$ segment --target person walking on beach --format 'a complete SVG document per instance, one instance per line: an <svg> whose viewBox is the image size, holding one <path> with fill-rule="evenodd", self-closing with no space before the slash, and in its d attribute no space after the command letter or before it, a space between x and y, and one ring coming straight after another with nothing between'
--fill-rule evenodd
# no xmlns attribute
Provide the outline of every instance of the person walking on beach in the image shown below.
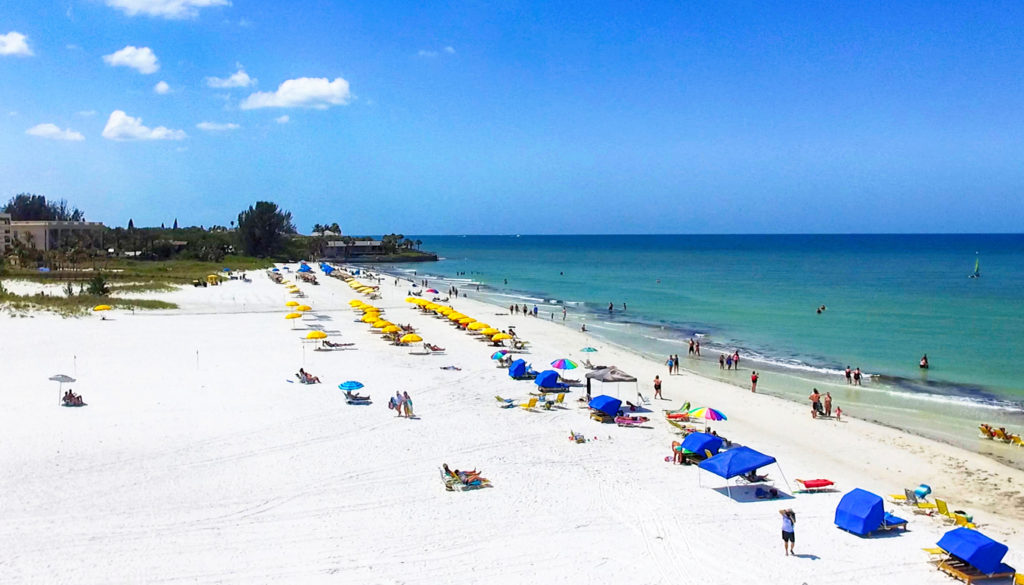
<svg viewBox="0 0 1024 585"><path fill-rule="evenodd" d="M830 417L832 409L832 398L830 392L826 392L826 394L823 400L824 404L824 413L826 417Z"/></svg>
<svg viewBox="0 0 1024 585"><path fill-rule="evenodd" d="M659 377L660 376L656 375L653 382L654 392L654 399L662 399L662 382Z"/></svg>
<svg viewBox="0 0 1024 585"><path fill-rule="evenodd" d="M510 305L509 309L510 313L510 315L515 314L516 310L516 306L514 305Z"/></svg>
<svg viewBox="0 0 1024 585"><path fill-rule="evenodd" d="M700 343L698 339L695 343L695 349L696 357L700 357L701 356L700 349Z"/></svg>
<svg viewBox="0 0 1024 585"><path fill-rule="evenodd" d="M860 386L861 384L861 372L858 366L854 371L853 374L854 385Z"/></svg>
<svg viewBox="0 0 1024 585"><path fill-rule="evenodd" d="M739 367L740 360L740 356L739 354L738 349L734 351L733 360L734 366L738 369Z"/></svg>
<svg viewBox="0 0 1024 585"><path fill-rule="evenodd" d="M759 377L756 371L752 371L751 378L751 391L752 393L756 393L756 388Z"/></svg>
<svg viewBox="0 0 1024 585"><path fill-rule="evenodd" d="M719 362L720 366L720 369L724 370L725 368L725 354L720 354Z"/></svg>
<svg viewBox="0 0 1024 585"><path fill-rule="evenodd" d="M782 525L781 532L784 545L785 556L795 554L793 550L795 543L795 532L794 528L795 520L795 512L791 509L784 509L779 511L782 517Z"/></svg>
<svg viewBox="0 0 1024 585"><path fill-rule="evenodd" d="M680 361L678 354L677 353L674 357L674 366L675 372L678 376L679 373Z"/></svg>
<svg viewBox="0 0 1024 585"><path fill-rule="evenodd" d="M566 319L567 311L565 307L563 305L562 312L562 320L565 321Z"/></svg>
<svg viewBox="0 0 1024 585"><path fill-rule="evenodd" d="M733 359L732 355L727 355L725 361L727 370L732 370L733 364Z"/></svg>
<svg viewBox="0 0 1024 585"><path fill-rule="evenodd" d="M688 343L688 355L693 356L695 352L694 341L691 337Z"/></svg>
<svg viewBox="0 0 1024 585"><path fill-rule="evenodd" d="M406 418L413 418L413 406L412 401L407 391L403 393L403 399L402 403Z"/></svg>
<svg viewBox="0 0 1024 585"><path fill-rule="evenodd" d="M394 408L398 416L402 418L403 414L402 408L403 408L404 399L400 392L396 390L396 394L393 399L394 403Z"/></svg>
<svg viewBox="0 0 1024 585"><path fill-rule="evenodd" d="M533 317L535 317L535 319L538 315L538 309L537 305L534 305L533 310Z"/></svg>
<svg viewBox="0 0 1024 585"><path fill-rule="evenodd" d="M673 371L673 364L674 364L672 355L669 355L666 364L668 367L668 371L669 375L672 375Z"/></svg>
<svg viewBox="0 0 1024 585"><path fill-rule="evenodd" d="M845 376L847 383L848 384L852 384L852 374L850 366L848 365L845 370Z"/></svg>

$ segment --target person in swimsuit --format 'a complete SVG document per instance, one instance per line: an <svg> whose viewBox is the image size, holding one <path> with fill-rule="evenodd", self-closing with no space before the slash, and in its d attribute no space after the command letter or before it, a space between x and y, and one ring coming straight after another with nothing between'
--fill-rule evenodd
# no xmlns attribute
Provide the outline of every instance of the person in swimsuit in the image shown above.
<svg viewBox="0 0 1024 585"><path fill-rule="evenodd" d="M809 398L812 404L812 418L817 418L818 414L822 413L821 396L817 389L814 388Z"/></svg>
<svg viewBox="0 0 1024 585"><path fill-rule="evenodd" d="M856 385L860 386L861 384L861 372L859 368L859 367L854 370L853 375L854 385Z"/></svg>
<svg viewBox="0 0 1024 585"><path fill-rule="evenodd" d="M845 370L845 377L848 384L852 384L852 372L850 366L847 366Z"/></svg>
<svg viewBox="0 0 1024 585"><path fill-rule="evenodd" d="M662 382L659 376L656 375L653 382L654 390L654 398L658 399L662 398L661 390L662 386Z"/></svg>
<svg viewBox="0 0 1024 585"><path fill-rule="evenodd" d="M826 394L823 400L824 404L824 413L826 417L830 417L832 409L832 398L830 392L826 392Z"/></svg>
<svg viewBox="0 0 1024 585"><path fill-rule="evenodd" d="M756 388L759 377L756 371L753 371L751 375L751 392L756 392Z"/></svg>

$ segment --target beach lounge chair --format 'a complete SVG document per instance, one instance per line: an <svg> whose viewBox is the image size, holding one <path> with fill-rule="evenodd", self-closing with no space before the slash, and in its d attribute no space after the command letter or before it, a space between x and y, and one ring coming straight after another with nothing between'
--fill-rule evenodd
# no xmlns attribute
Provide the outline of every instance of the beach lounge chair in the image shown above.
<svg viewBox="0 0 1024 585"><path fill-rule="evenodd" d="M511 408L517 406L512 399L505 399L501 397L496 395L495 397L499 404L500 408Z"/></svg>
<svg viewBox="0 0 1024 585"><path fill-rule="evenodd" d="M935 499L936 509L937 513L947 519L951 521L955 521L955 516L948 508L948 504L943 500L937 498Z"/></svg>
<svg viewBox="0 0 1024 585"><path fill-rule="evenodd" d="M901 503L915 507L915 513L931 514L936 508L936 504L931 503L918 499L914 491L909 489L905 489L903 498L899 498L898 495L894 495L890 496L899 503Z"/></svg>
<svg viewBox="0 0 1024 585"><path fill-rule="evenodd" d="M1005 442L1010 442L1010 439L1003 430L995 427L992 431L992 438Z"/></svg>
<svg viewBox="0 0 1024 585"><path fill-rule="evenodd" d="M1019 447L1024 447L1024 439L1019 435L1011 435L1011 443ZM1024 573L1020 575L1024 578Z"/></svg>
<svg viewBox="0 0 1024 585"><path fill-rule="evenodd" d="M954 521L957 526L965 527L973 530L977 528L976 524L968 520L966 516L962 514L954 513Z"/></svg>
<svg viewBox="0 0 1024 585"><path fill-rule="evenodd" d="M921 549L929 555L929 562L936 564L945 560L949 557L949 552L940 547L926 547Z"/></svg>
<svg viewBox="0 0 1024 585"><path fill-rule="evenodd" d="M527 402L517 405L527 410L532 410L536 407L538 402L538 398L534 397Z"/></svg>
<svg viewBox="0 0 1024 585"><path fill-rule="evenodd" d="M542 405L544 409L549 410L556 406L563 404L565 396L565 393L559 393L555 399L551 400L545 399L541 401L541 405Z"/></svg>
<svg viewBox="0 0 1024 585"><path fill-rule="evenodd" d="M993 439L992 429L989 425L985 424L979 424L980 439L981 438Z"/></svg>
<svg viewBox="0 0 1024 585"><path fill-rule="evenodd" d="M642 405L646 406L650 406L651 404L650 399L646 398L642 394L638 392L637 394L639 400Z"/></svg>
<svg viewBox="0 0 1024 585"><path fill-rule="evenodd" d="M901 529L905 531L908 524L907 520L898 517L886 512L879 527L879 530L888 531Z"/></svg>
<svg viewBox="0 0 1024 585"><path fill-rule="evenodd" d="M808 493L820 491L831 491L834 484L831 480L823 479L817 479L807 480L797 479L795 480L801 487L801 492Z"/></svg>
<svg viewBox="0 0 1024 585"><path fill-rule="evenodd" d="M1007 579L1015 575L1011 568L1003 565L1003 567L1011 570L987 574L972 566L966 562L954 556L951 556L947 559L938 563L937 568L955 578L970 584L978 581L1000 579Z"/></svg>

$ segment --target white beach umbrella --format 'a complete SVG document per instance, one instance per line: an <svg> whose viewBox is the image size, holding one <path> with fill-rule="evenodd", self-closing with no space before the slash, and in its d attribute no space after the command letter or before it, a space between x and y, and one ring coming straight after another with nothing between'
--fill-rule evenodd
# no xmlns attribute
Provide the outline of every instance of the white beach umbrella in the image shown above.
<svg viewBox="0 0 1024 585"><path fill-rule="evenodd" d="M48 379L52 381L57 381L59 384L59 400L58 404L60 404L63 398L62 387L63 383L71 383L76 382L76 379L70 376L63 374L58 374L53 376Z"/></svg>

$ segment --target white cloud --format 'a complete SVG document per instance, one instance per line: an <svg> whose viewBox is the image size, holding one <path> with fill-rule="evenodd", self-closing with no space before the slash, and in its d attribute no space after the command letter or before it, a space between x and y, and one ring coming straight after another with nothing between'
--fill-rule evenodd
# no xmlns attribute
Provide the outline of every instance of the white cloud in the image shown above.
<svg viewBox="0 0 1024 585"><path fill-rule="evenodd" d="M279 124L285 124L289 122L291 118L287 115L283 115L274 119Z"/></svg>
<svg viewBox="0 0 1024 585"><path fill-rule="evenodd" d="M305 107L319 109L325 109L334 105L347 105L352 98L347 81L340 77L330 81L326 78L300 78L283 81L275 92L256 92L247 97L240 105L242 109L252 109L268 107Z"/></svg>
<svg viewBox="0 0 1024 585"><path fill-rule="evenodd" d="M85 139L84 135L76 131L69 129L60 129L57 125L50 123L42 123L26 130L26 134L49 139L71 141L81 141Z"/></svg>
<svg viewBox="0 0 1024 585"><path fill-rule="evenodd" d="M231 123L217 123L204 121L196 125L197 128L206 131L212 131L210 132L233 130L240 128L239 124Z"/></svg>
<svg viewBox="0 0 1024 585"><path fill-rule="evenodd" d="M97 114L97 110L83 110L76 113L78 116L85 117L91 117Z"/></svg>
<svg viewBox="0 0 1024 585"><path fill-rule="evenodd" d="M0 56L32 56L33 53L26 41L27 37L20 33L14 31L0 35Z"/></svg>
<svg viewBox="0 0 1024 585"><path fill-rule="evenodd" d="M103 60L110 66L123 66L132 68L144 74L152 74L159 70L160 66L156 56L149 47L138 48L130 45L112 54L103 56Z"/></svg>
<svg viewBox="0 0 1024 585"><path fill-rule="evenodd" d="M139 140L181 140L187 136L183 130L172 130L162 126L151 129L143 125L141 118L134 118L119 110L115 110L111 114L102 133L103 138L120 141Z"/></svg>
<svg viewBox="0 0 1024 585"><path fill-rule="evenodd" d="M455 49L451 46L445 46L441 51L426 49L422 49L417 52L417 56L423 58L433 58L438 57L442 53L450 55L456 53Z"/></svg>
<svg viewBox="0 0 1024 585"><path fill-rule="evenodd" d="M251 77L245 72L243 68L239 66L237 72L226 78L208 77L205 80L208 87L217 88L249 87L256 84L257 79Z"/></svg>
<svg viewBox="0 0 1024 585"><path fill-rule="evenodd" d="M432 58L438 56L438 52L430 50L426 50L420 49L417 54L419 57Z"/></svg>
<svg viewBox="0 0 1024 585"><path fill-rule="evenodd" d="M172 19L195 18L201 8L220 6L230 6L231 2L227 0L106 0L106 5L120 10L130 16L142 15Z"/></svg>
<svg viewBox="0 0 1024 585"><path fill-rule="evenodd" d="M447 46L445 47L444 47L443 51L448 54L455 54L455 49L451 46Z"/></svg>
<svg viewBox="0 0 1024 585"><path fill-rule="evenodd" d="M164 81L160 81L154 86L153 91L158 94L163 95L170 93L171 89L169 85Z"/></svg>

